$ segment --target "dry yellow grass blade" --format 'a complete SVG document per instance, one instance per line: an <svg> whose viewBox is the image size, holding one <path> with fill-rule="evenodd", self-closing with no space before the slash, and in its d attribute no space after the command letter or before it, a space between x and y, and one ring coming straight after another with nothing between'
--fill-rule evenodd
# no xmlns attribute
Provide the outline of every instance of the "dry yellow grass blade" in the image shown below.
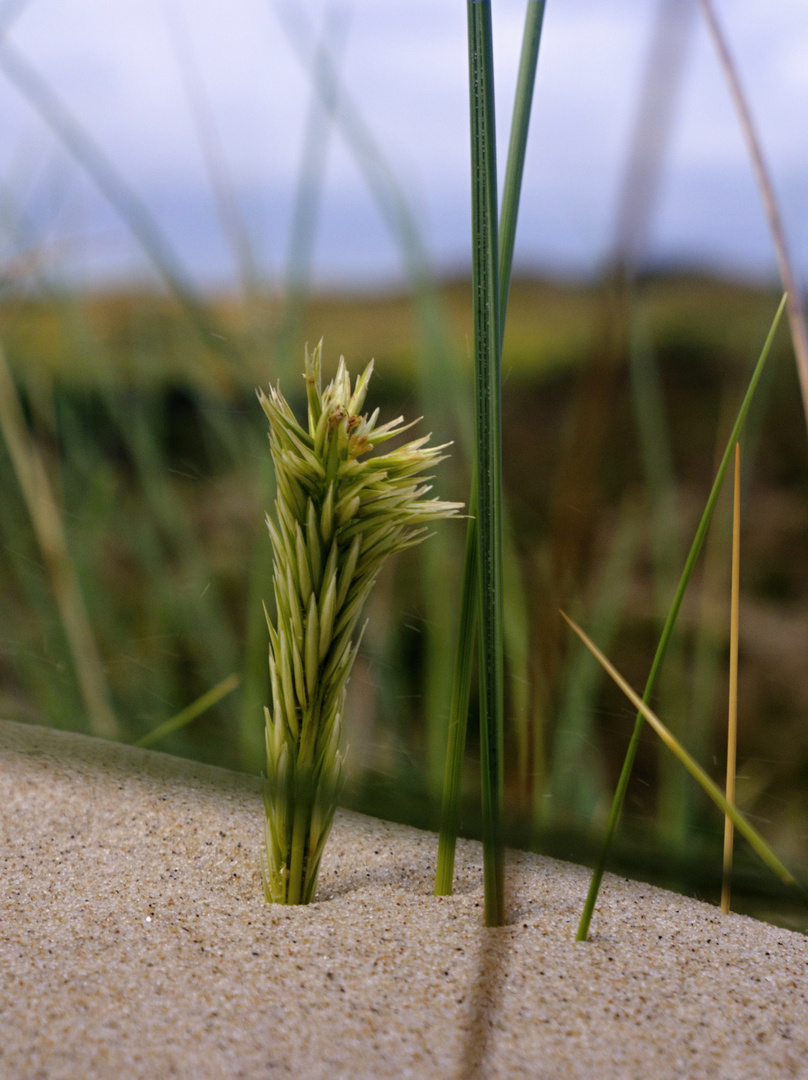
<svg viewBox="0 0 808 1080"><path fill-rule="evenodd" d="M74 664L92 733L98 736L113 739L118 736L118 725L109 701L103 667L89 620L74 565L70 557L59 510L50 485L41 455L29 436L18 395L3 351L0 346L0 425L46 567L50 576L59 612Z"/></svg>
<svg viewBox="0 0 808 1080"><path fill-rule="evenodd" d="M723 793L659 719L579 626L562 611L562 616L619 687L669 748L679 759L723 813L731 818L735 826L769 867L786 883L794 885L795 879L754 829L732 804L728 802Z"/></svg>
<svg viewBox="0 0 808 1080"><path fill-rule="evenodd" d="M781 214L762 149L735 63L730 53L726 38L718 21L712 0L700 0L701 7L735 107L750 157L773 242L781 281L788 298L787 312L797 366L805 415L808 424L808 332L802 294L787 243Z"/></svg>
<svg viewBox="0 0 808 1080"><path fill-rule="evenodd" d="M737 748L737 703L738 669L740 525L740 446L736 443L734 485L731 601L730 656L726 796L728 803L734 804ZM729 913L734 832L732 819L726 815L725 820L721 909L724 914Z"/></svg>

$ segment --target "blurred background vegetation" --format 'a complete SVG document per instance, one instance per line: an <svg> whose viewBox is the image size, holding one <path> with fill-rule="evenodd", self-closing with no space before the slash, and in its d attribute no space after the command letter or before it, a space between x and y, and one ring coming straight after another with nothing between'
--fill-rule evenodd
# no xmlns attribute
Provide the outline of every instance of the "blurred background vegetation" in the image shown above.
<svg viewBox="0 0 808 1080"><path fill-rule="evenodd" d="M207 310L229 348L205 339L176 302L159 294L24 296L0 304L0 331L34 451L43 461L98 654L114 731L89 714L78 669L95 658L72 649L58 601L59 572L39 541L4 439L0 447L3 630L0 639L0 716L24 721L139 740L233 672L243 677L239 689L156 745L168 752L254 772L262 767L262 705L266 698L266 640L259 600L269 596L270 552L262 516L273 498L265 425L253 389L276 371L302 411L301 342L326 337L326 364L343 351L355 369L376 356L372 401L387 415L427 415L424 425L456 443L435 484L443 497L467 499L470 410L470 284L454 280L433 293L448 351L430 359L440 371L424 373L417 306L411 295L313 296L304 307L289 355L276 351L285 306L262 301L263 349L250 345L256 313L230 300L211 300ZM633 712L564 629L557 612L564 605L589 628L635 685L641 686L714 471L715 461L776 305L777 291L706 278L671 274L635 281L630 301L614 276L590 286L522 279L514 283L504 357L504 458L509 538L506 588L509 740L506 788L513 822L539 834L542 849L586 859L596 842L633 724ZM744 440L739 803L788 862L808 866L808 664L804 658L808 618L808 474L804 421L787 334L781 333ZM347 707L350 804L426 825L435 823L441 782L464 529L451 521L421 550L402 556L378 584ZM719 780L723 775L728 646L730 506L725 496L657 703L659 712ZM632 873L657 863L666 880L715 889L722 821L649 735L629 795L621 858ZM478 780L471 749L464 826L474 831ZM438 401L424 397L424 381L437 376L449 382Z"/></svg>
<svg viewBox="0 0 808 1080"><path fill-rule="evenodd" d="M312 237L305 234L319 194L300 181L298 231L284 289L268 291L245 270L245 290L197 294L178 276L148 215L133 212L125 178L108 175L81 139L74 150L149 253L165 288L58 288L30 266L7 266L0 308L0 704L2 718L139 741L231 675L240 684L203 713L154 744L160 750L254 773L263 769L263 705L267 700L267 640L261 601L271 597L271 549L262 517L274 498L266 430L254 387L275 379L303 412L302 349L323 337L327 373L343 353L354 375L374 356L377 364L368 403L387 416L423 416L422 431L455 443L434 484L441 498L468 500L473 429L471 281L432 279L405 197L382 169L367 181L399 246L408 284L394 291L322 292L309 287ZM507 798L512 841L585 862L594 856L634 720L633 711L564 628L560 606L577 618L636 688L642 686L728 431L779 300L779 287L688 272L637 272L618 236L612 264L586 281L519 277L512 288L503 358L506 545ZM789 333L781 330L743 438L738 804L792 869L808 874L808 447ZM347 805L434 829L438 819L464 539L462 523L445 522L430 543L397 559L378 583L349 694ZM725 491L656 696L656 710L720 784L724 774L729 623L730 495ZM712 900L720 891L722 819L647 732L626 805L615 867ZM805 928L806 918L739 846L734 907ZM473 703L462 828L473 835L478 825L479 780ZM359 118L348 116L346 142L369 154ZM63 141L76 135L55 114L49 122ZM329 68L323 66L320 97L327 100Z"/></svg>

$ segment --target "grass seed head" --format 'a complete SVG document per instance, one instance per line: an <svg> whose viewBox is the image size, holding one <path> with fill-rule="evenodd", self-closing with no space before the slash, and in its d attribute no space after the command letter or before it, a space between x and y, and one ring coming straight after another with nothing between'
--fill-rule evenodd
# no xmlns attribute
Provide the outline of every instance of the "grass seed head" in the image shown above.
<svg viewBox="0 0 808 1080"><path fill-rule="evenodd" d="M391 555L424 540L431 522L457 514L462 504L425 498L431 489L423 474L443 459L446 446L430 447L426 435L374 457L373 450L412 427L401 417L378 426L378 412L362 414L374 362L369 363L353 386L343 357L333 380L322 389L321 343L304 359L308 418L303 427L276 386L257 395L270 424L270 447L277 479L274 515L267 518L274 559L275 622L268 618L272 705L265 710L267 763L265 895L270 902L305 903L313 898L322 850L330 828L342 778L341 725L346 685L358 646L357 628L364 604L383 563Z"/></svg>

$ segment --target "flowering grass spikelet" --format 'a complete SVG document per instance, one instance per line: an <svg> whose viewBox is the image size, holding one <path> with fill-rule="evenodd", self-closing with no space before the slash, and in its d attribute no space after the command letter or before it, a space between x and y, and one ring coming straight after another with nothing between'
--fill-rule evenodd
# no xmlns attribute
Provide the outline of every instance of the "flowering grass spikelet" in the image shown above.
<svg viewBox="0 0 808 1080"><path fill-rule="evenodd" d="M373 365L371 360L353 387L343 357L333 381L321 389L321 341L311 355L306 348L305 375L308 408L307 427L302 427L278 388L257 394L270 425L270 447L276 474L275 515L266 519L274 556L275 622L268 615L271 706L265 709L267 766L264 888L267 901L294 904L313 900L322 851L331 826L342 776L341 726L346 687L361 635L357 630L362 608L387 557L424 540L431 522L456 514L463 505L426 498L431 489L423 473L443 459L446 446L428 447L428 435L373 457L367 454L412 427L400 418L378 425L378 409L369 416L362 412Z"/></svg>

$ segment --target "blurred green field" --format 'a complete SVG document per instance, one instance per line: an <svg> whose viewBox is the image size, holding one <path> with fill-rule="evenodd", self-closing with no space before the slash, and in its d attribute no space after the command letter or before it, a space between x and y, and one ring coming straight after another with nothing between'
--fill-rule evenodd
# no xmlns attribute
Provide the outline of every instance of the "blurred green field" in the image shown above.
<svg viewBox="0 0 808 1080"><path fill-rule="evenodd" d="M27 432L45 467L92 632L118 739L137 741L233 672L242 676L241 687L156 748L252 772L261 769L267 645L260 600L270 597L270 548L262 518L273 496L265 423L253 389L277 378L294 398L305 343L323 339L327 373L343 352L354 375L374 356L377 364L368 403L388 415L425 415L424 428L456 443L434 484L442 498L468 499L472 380L470 284L454 280L429 296L433 330L425 331L424 299L404 294L312 296L305 301L212 299L199 320L162 294L8 296L0 302L0 338L22 402ZM560 622L558 607L568 608L638 688L644 683L662 622L714 474L717 450L725 439L779 299L775 290L698 276L658 274L624 288L617 279L587 284L517 280L512 287L503 362L504 460L508 533L505 593L508 687L507 793L514 837L565 857L588 858L594 850L633 723L631 708L600 676ZM781 329L744 438L738 803L790 867L808 872L808 448L788 333ZM434 826L440 788L463 542L463 525L447 521L424 549L401 557L379 582L349 696L347 802L388 816ZM0 602L0 716L25 722L94 731L58 596L59 575L37 536L3 433L0 439ZM723 498L656 702L657 710L719 783L723 781L729 610L729 501ZM630 791L617 865L711 898L720 888L721 819L647 734ZM738 854L739 905L804 926L742 847ZM476 733L472 729L464 828L476 828Z"/></svg>
<svg viewBox="0 0 808 1080"><path fill-rule="evenodd" d="M143 389L188 381L199 391L251 391L290 361L278 351L288 333L289 303L285 297L263 298L247 303L215 297L207 305L221 336L229 339L233 352L198 331L177 300L161 292L125 292L7 297L0 299L0 332L9 363L21 381L43 379L81 388L128 386ZM640 304L657 349L745 355L767 328L778 292L750 284L685 273L650 277L640 282ZM515 278L511 288L503 367L504 377L534 378L587 361L604 326L604 290L603 285ZM355 365L375 356L383 376L411 381L416 375L418 312L412 294L400 293L314 294L295 313L295 364L299 368L303 341L315 342L324 334L332 352L352 359ZM471 364L469 341L472 329L469 281L456 279L436 286L440 311L459 357Z"/></svg>

